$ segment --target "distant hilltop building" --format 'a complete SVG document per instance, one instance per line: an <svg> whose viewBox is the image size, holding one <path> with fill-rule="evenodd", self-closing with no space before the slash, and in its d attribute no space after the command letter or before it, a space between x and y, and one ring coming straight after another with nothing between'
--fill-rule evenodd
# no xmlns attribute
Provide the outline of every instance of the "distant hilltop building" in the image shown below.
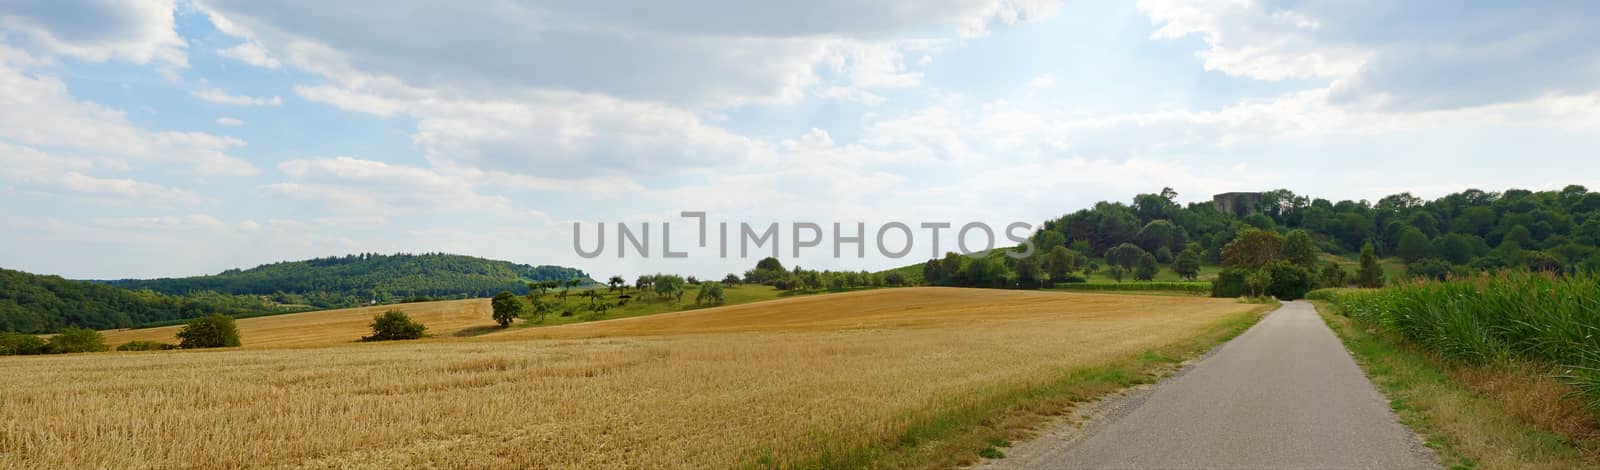
<svg viewBox="0 0 1600 470"><path fill-rule="evenodd" d="M1220 212L1233 214L1242 216L1260 211L1260 205L1263 193L1259 192L1230 192L1213 195L1213 205Z"/></svg>

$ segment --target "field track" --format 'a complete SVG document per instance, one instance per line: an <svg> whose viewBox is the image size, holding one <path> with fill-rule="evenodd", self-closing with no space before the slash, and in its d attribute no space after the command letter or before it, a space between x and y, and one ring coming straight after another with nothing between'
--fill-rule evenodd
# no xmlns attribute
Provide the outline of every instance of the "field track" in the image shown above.
<svg viewBox="0 0 1600 470"><path fill-rule="evenodd" d="M1078 441L1044 448L1022 447L1016 458L995 462L994 468L1434 468L1439 464L1413 433L1398 423L1389 406L1308 302L1289 302L1241 336L1144 397L1130 401L1114 421Z"/></svg>

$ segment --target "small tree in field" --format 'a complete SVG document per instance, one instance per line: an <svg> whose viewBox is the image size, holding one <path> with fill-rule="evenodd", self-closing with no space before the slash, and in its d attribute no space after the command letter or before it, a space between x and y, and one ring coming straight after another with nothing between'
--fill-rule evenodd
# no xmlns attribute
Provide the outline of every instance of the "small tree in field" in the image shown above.
<svg viewBox="0 0 1600 470"><path fill-rule="evenodd" d="M1106 273L1117 282L1122 282L1126 273L1126 272L1121 266L1113 264L1106 269Z"/></svg>
<svg viewBox="0 0 1600 470"><path fill-rule="evenodd" d="M697 294L696 299L696 304L707 304L718 305L724 303L725 297L722 285L718 283L710 282L702 284Z"/></svg>
<svg viewBox="0 0 1600 470"><path fill-rule="evenodd" d="M1373 288L1382 287L1384 283L1384 275L1375 255L1373 245L1370 241L1365 243L1360 253L1360 258L1359 267L1357 271L1357 283L1360 287Z"/></svg>
<svg viewBox="0 0 1600 470"><path fill-rule="evenodd" d="M241 345L240 337L233 318L220 314L213 314L191 320L177 335L180 340L179 347L184 349L201 348L236 347Z"/></svg>
<svg viewBox="0 0 1600 470"><path fill-rule="evenodd" d="M374 334L362 338L363 341L377 341L419 339L427 328L423 325L413 321L401 310L388 310L382 314L375 316L373 321L370 325Z"/></svg>
<svg viewBox="0 0 1600 470"><path fill-rule="evenodd" d="M1173 263L1172 268L1182 279L1193 281L1198 275L1201 263L1201 254L1196 250L1186 249L1177 256Z"/></svg>
<svg viewBox="0 0 1600 470"><path fill-rule="evenodd" d="M1141 255L1136 263L1134 274L1135 279L1139 281L1152 281L1159 271L1159 265L1155 256L1147 252Z"/></svg>
<svg viewBox="0 0 1600 470"><path fill-rule="evenodd" d="M1247 274L1245 278L1246 284L1252 298L1259 297L1263 295L1271 284L1273 279L1271 273L1266 270L1256 270Z"/></svg>
<svg viewBox="0 0 1600 470"><path fill-rule="evenodd" d="M509 291L501 291L492 298L491 302L493 319L501 328L508 327L522 314L523 306L519 299Z"/></svg>

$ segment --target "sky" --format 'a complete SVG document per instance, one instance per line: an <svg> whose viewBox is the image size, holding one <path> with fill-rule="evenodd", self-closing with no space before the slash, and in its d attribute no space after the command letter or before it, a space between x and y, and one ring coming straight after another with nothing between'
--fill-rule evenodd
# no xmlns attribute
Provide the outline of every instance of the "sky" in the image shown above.
<svg viewBox="0 0 1600 470"><path fill-rule="evenodd" d="M1286 188L1315 198L1369 200L1404 191L1429 199L1468 188L1551 190L1571 183L1600 188L1600 5L1593 2L1144 0L1133 2L1021 0L844 1L682 1L550 0L331 2L300 0L0 0L0 267L86 279L201 275L277 261L366 252L451 252L526 263L574 266L600 277L664 271L710 277L746 270L756 261L696 246L696 222L679 213L703 210L709 223L781 224L782 237L796 221L868 227L868 256L834 258L828 243L795 256L781 237L784 264L826 269L880 269L921 261L926 244L899 260L876 253L870 236L885 223L1038 223L1099 202L1173 188L1182 202L1209 200L1212 193ZM597 258L581 258L573 248L575 222L592 238L595 224L653 225L652 257L616 256L616 240ZM660 257L663 222L684 258Z"/></svg>

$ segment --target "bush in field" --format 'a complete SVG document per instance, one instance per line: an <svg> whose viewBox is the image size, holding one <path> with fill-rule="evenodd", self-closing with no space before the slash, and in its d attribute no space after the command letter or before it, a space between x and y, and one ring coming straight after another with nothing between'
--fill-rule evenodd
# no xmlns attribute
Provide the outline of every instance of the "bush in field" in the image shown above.
<svg viewBox="0 0 1600 470"><path fill-rule="evenodd" d="M1246 282L1246 276L1249 271L1243 268L1226 268L1219 272L1216 278L1212 282L1211 297L1234 298L1245 295L1247 289Z"/></svg>
<svg viewBox="0 0 1600 470"><path fill-rule="evenodd" d="M1563 366L1571 370L1565 377L1594 408L1600 406L1600 318L1600 276L1582 275L1562 277L1528 272L1513 272L1433 282L1414 281L1371 292L1336 293L1327 291L1316 292L1317 297L1332 301L1344 314L1364 324L1390 331L1446 357L1476 364L1491 364L1512 360L1526 360Z"/></svg>
<svg viewBox="0 0 1600 470"><path fill-rule="evenodd" d="M155 341L135 340L120 345L115 349L118 351L152 351L178 349L175 345Z"/></svg>
<svg viewBox="0 0 1600 470"><path fill-rule="evenodd" d="M370 325L374 334L362 338L363 341L377 341L417 339L422 337L426 327L420 323L412 321L402 310L388 310L382 314L375 316L373 321Z"/></svg>
<svg viewBox="0 0 1600 470"><path fill-rule="evenodd" d="M1345 287L1347 284L1348 273L1336 263L1328 262L1324 266L1319 274L1319 286L1325 288Z"/></svg>
<svg viewBox="0 0 1600 470"><path fill-rule="evenodd" d="M1428 258L1415 261L1407 264L1406 271L1408 277L1413 278L1419 278L1431 280L1446 280L1452 271L1452 266L1446 261L1434 258Z"/></svg>
<svg viewBox="0 0 1600 470"><path fill-rule="evenodd" d="M15 355L25 355L44 354L48 352L46 342L38 337L30 334L7 332L0 332L0 356Z"/></svg>
<svg viewBox="0 0 1600 470"><path fill-rule="evenodd" d="M906 277L902 274L898 272L890 272L885 275L883 280L884 284L893 287L903 286L908 284Z"/></svg>
<svg viewBox="0 0 1600 470"><path fill-rule="evenodd" d="M240 338L234 319L225 315L213 314L191 320L177 335L180 340L179 347L186 349L197 348L236 347L241 345Z"/></svg>
<svg viewBox="0 0 1600 470"><path fill-rule="evenodd" d="M60 333L52 337L48 343L47 348L50 353L65 353L98 352L109 350L102 335L97 331L91 329L75 328L67 328Z"/></svg>

